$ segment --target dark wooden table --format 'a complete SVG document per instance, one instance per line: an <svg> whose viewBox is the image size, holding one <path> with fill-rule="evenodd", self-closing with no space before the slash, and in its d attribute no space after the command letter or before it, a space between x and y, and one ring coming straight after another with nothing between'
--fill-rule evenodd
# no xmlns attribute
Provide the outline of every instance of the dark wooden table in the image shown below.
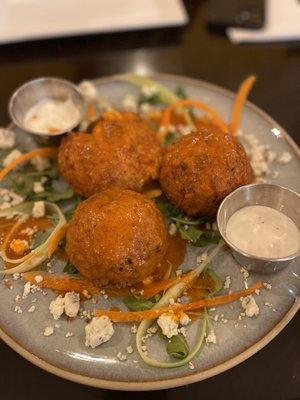
<svg viewBox="0 0 300 400"><path fill-rule="evenodd" d="M98 35L0 46L0 125L8 123L7 102L12 92L23 82L41 76L57 76L76 81L132 70L180 74L213 82L230 89L235 90L242 79L249 73L257 73L258 81L251 95L251 100L275 118L299 144L300 140L299 84L300 58L299 44L269 44L236 46L231 44L224 35L208 30L205 22L204 3L200 1L186 1L191 21L185 28L174 28L115 34ZM254 400L259 399L300 399L300 318L299 313L278 337L257 354L242 364L220 375L199 383L176 389L142 394L144 399L232 399ZM44 399L70 399L74 400L105 399L122 399L124 393L85 387L56 377L34 366L19 356L1 342L0 347L1 366L0 367L1 399L27 400ZM131 393L132 400L140 398L141 394Z"/></svg>

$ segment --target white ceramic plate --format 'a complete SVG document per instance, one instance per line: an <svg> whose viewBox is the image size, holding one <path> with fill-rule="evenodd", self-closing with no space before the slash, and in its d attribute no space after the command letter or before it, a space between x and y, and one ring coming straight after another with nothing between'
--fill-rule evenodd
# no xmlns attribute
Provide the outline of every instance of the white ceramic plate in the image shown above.
<svg viewBox="0 0 300 400"><path fill-rule="evenodd" d="M260 315L256 318L244 318L240 321L238 317L242 310L239 302L221 307L211 314L225 314L219 320L229 320L225 322L214 322L214 327L217 337L217 344L205 346L202 351L193 361L196 369L190 370L187 366L175 369L157 369L145 365L138 356L136 349L132 355L127 355L127 361L120 362L116 356L119 351L126 354L126 347L132 345L135 349L135 337L126 325L116 326L113 339L93 350L84 346L84 330L85 322L81 319L70 321L63 318L59 319L60 328L56 328L52 336L44 338L43 333L45 326L54 326L54 321L48 310L49 303L55 296L50 290L45 297L41 293L33 294L19 303L14 302L15 295L22 293L23 285L21 281L15 281L12 290L0 284L0 336L10 346L28 360L44 369L57 375L80 383L103 388L126 390L150 390L174 387L202 380L222 372L236 365L252 355L273 339L286 325L297 311L300 303L298 299L300 285L299 262L293 262L283 271L275 275L259 276L252 275L248 279L248 284L260 279L273 285L271 290L263 290L256 300L260 308ZM297 191L300 190L300 171L299 150L297 146L282 128L271 118L251 103L247 103L242 117L242 128L245 133L253 133L263 143L268 143L273 150L280 154L285 150L292 154L292 161L284 166L274 162L272 169L278 171L278 176L270 181L287 186ZM182 86L190 97L202 100L215 107L225 119L229 117L234 94L210 84L196 80L168 75L157 75L153 78L172 88ZM235 290L244 287L244 279L239 267L228 251L223 251L213 263L213 267L222 278L230 274L232 284L230 289ZM112 76L94 81L101 95L117 106L127 93L138 93L133 86L115 81ZM164 345L160 338L155 338L148 346L152 356L162 357ZM188 249L183 268L189 268L194 265L196 256L204 249ZM118 300L99 297L98 306L106 306L118 304ZM27 148L31 146L32 138L22 136L16 131L21 144ZM32 315L27 312L34 298L38 299L36 303L36 310ZM197 326L193 326L187 340L192 341ZM20 304L23 314L14 313L15 304ZM74 337L66 338L65 333L69 331L74 333ZM92 302L86 302L85 308L94 308ZM59 269L63 266L58 263L55 268ZM265 306L265 301L273 305Z"/></svg>

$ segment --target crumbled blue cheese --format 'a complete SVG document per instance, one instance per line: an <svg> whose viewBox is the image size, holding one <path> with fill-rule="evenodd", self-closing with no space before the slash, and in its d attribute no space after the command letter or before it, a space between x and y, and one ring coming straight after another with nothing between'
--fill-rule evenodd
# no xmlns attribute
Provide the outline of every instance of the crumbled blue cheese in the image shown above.
<svg viewBox="0 0 300 400"><path fill-rule="evenodd" d="M135 325L133 325L130 330L131 330L131 333L136 334L137 332L137 326Z"/></svg>
<svg viewBox="0 0 300 400"><path fill-rule="evenodd" d="M4 167L5 166L6 166L17 159L22 155L22 152L20 150L16 149L13 149L4 159L2 163Z"/></svg>
<svg viewBox="0 0 300 400"><path fill-rule="evenodd" d="M67 292L64 297L65 307L65 314L70 317L74 319L77 315L79 310L80 304L80 297L78 293L72 292Z"/></svg>
<svg viewBox="0 0 300 400"><path fill-rule="evenodd" d="M269 171L269 166L275 159L277 155L274 151L270 150L269 145L265 145L260 142L258 138L253 134L245 134L243 136L245 143L246 151L250 159L251 165L253 169L254 173L256 177L260 177L264 175L268 175Z"/></svg>
<svg viewBox="0 0 300 400"><path fill-rule="evenodd" d="M141 92L146 98L150 98L156 94L157 94L157 88L155 86L149 85L143 85L141 88Z"/></svg>
<svg viewBox="0 0 300 400"><path fill-rule="evenodd" d="M133 352L134 351L132 346L127 346L126 350L128 354L132 354Z"/></svg>
<svg viewBox="0 0 300 400"><path fill-rule="evenodd" d="M196 260L197 264L200 264L207 259L208 255L207 252L206 252L202 253L203 254L197 256Z"/></svg>
<svg viewBox="0 0 300 400"><path fill-rule="evenodd" d="M21 308L19 308L21 307L17 305L16 307L15 305L14 312L15 312L19 314L21 314L23 312Z"/></svg>
<svg viewBox="0 0 300 400"><path fill-rule="evenodd" d="M122 105L125 111L131 112L135 112L135 114L138 110L138 103L136 97L131 94L127 94L123 100L122 103Z"/></svg>
<svg viewBox="0 0 300 400"><path fill-rule="evenodd" d="M53 334L54 332L54 328L51 326L47 326L44 330L43 335L47 337Z"/></svg>
<svg viewBox="0 0 300 400"><path fill-rule="evenodd" d="M89 102L93 102L97 101L98 95L96 87L91 81L85 80L81 82L77 87L79 91L83 97L85 101Z"/></svg>
<svg viewBox="0 0 300 400"><path fill-rule="evenodd" d="M3 149L8 149L12 148L15 144L15 136L13 131L9 129L1 128L0 129L0 148Z"/></svg>
<svg viewBox="0 0 300 400"><path fill-rule="evenodd" d="M242 297L240 298L242 307L245 311L246 316L250 317L257 316L259 313L259 308L255 300L252 295L248 295L250 296Z"/></svg>
<svg viewBox="0 0 300 400"><path fill-rule="evenodd" d="M45 205L44 201L37 201L36 203L35 201L32 211L32 216L35 218L40 218L45 216Z"/></svg>
<svg viewBox="0 0 300 400"><path fill-rule="evenodd" d="M194 370L195 368L194 364L191 362L189 362L188 365L190 370Z"/></svg>
<svg viewBox="0 0 300 400"><path fill-rule="evenodd" d="M23 299L27 298L28 294L29 295L31 291L31 284L30 282L26 282L23 289L23 293L22 297Z"/></svg>
<svg viewBox="0 0 300 400"><path fill-rule="evenodd" d="M123 354L120 352L117 353L117 358L121 361L126 361L127 358L125 354Z"/></svg>
<svg viewBox="0 0 300 400"><path fill-rule="evenodd" d="M281 164L287 164L291 161L292 157L292 155L288 152L284 151L286 152L284 152L278 157L276 161Z"/></svg>
<svg viewBox="0 0 300 400"><path fill-rule="evenodd" d="M34 312L36 307L34 306L36 305L32 305L28 310L28 313L33 313Z"/></svg>
<svg viewBox="0 0 300 400"><path fill-rule="evenodd" d="M55 320L58 320L64 312L68 316L72 318L76 317L78 313L80 305L80 297L78 293L72 292L67 292L63 298L60 294L55 300L51 301L51 302L49 306L49 310Z"/></svg>
<svg viewBox="0 0 300 400"><path fill-rule="evenodd" d="M229 288L231 284L231 278L230 276L226 276L223 288L225 289L229 289Z"/></svg>
<svg viewBox="0 0 300 400"><path fill-rule="evenodd" d="M42 183L38 181L36 182L34 182L33 185L33 192L37 194L42 193L46 190L45 189Z"/></svg>
<svg viewBox="0 0 300 400"><path fill-rule="evenodd" d="M164 335L168 338L170 338L178 334L178 323L174 314L170 314L164 313L158 318L157 323L161 329L163 334Z"/></svg>
<svg viewBox="0 0 300 400"><path fill-rule="evenodd" d="M110 319L106 316L99 317L94 317L90 323L85 327L85 335L86 333L85 341L85 345L94 348L110 340L114 333L113 325Z"/></svg>
<svg viewBox="0 0 300 400"><path fill-rule="evenodd" d="M155 334L157 332L158 328L155 326L153 326L149 328L148 327L147 332L149 334Z"/></svg>
<svg viewBox="0 0 300 400"><path fill-rule="evenodd" d="M153 112L154 107L147 103L144 103L140 105L139 110L140 114L143 116L147 116L152 110Z"/></svg>
<svg viewBox="0 0 300 400"><path fill-rule="evenodd" d="M25 228L21 231L21 234L29 236L33 236L33 234L35 234L38 230L38 228L36 227L33 228L27 227Z"/></svg>
<svg viewBox="0 0 300 400"><path fill-rule="evenodd" d="M8 189L4 188L0 188L0 210L3 210L9 208L9 207L17 205L23 202L24 201L24 197L21 196Z"/></svg>
<svg viewBox="0 0 300 400"><path fill-rule="evenodd" d="M67 338L74 336L75 335L71 332L67 332L65 335L66 339Z"/></svg>
<svg viewBox="0 0 300 400"><path fill-rule="evenodd" d="M267 290L271 290L272 289L272 285L266 282L264 282L263 285Z"/></svg>
<svg viewBox="0 0 300 400"><path fill-rule="evenodd" d="M173 236L174 235L177 233L177 228L175 223L170 223L168 229L169 234Z"/></svg>
<svg viewBox="0 0 300 400"><path fill-rule="evenodd" d="M180 325L184 326L188 325L191 321L191 320L187 314L183 312L180 315L179 321Z"/></svg>
<svg viewBox="0 0 300 400"><path fill-rule="evenodd" d="M21 274L19 273L14 273L13 276L13 280L19 280L21 276Z"/></svg>
<svg viewBox="0 0 300 400"><path fill-rule="evenodd" d="M240 270L245 281L246 280L247 280L249 276L249 272L245 269L247 268L241 267Z"/></svg>
<svg viewBox="0 0 300 400"><path fill-rule="evenodd" d="M193 127L189 125L178 125L177 127L177 131L182 135L184 135L182 136L188 135L194 131L194 127Z"/></svg>
<svg viewBox="0 0 300 400"><path fill-rule="evenodd" d="M175 300L171 297L169 300L169 304L172 305L174 305L175 304Z"/></svg>
<svg viewBox="0 0 300 400"><path fill-rule="evenodd" d="M15 302L18 302L21 298L21 296L19 294L15 296Z"/></svg>
<svg viewBox="0 0 300 400"><path fill-rule="evenodd" d="M39 156L35 156L37 157L32 158L30 162L34 166L37 171L41 172L45 170L50 168L51 164L49 160L46 158Z"/></svg>
<svg viewBox="0 0 300 400"><path fill-rule="evenodd" d="M211 329L208 334L205 340L206 340L206 343L209 344L209 343L216 344L217 342L217 340L214 330Z"/></svg>
<svg viewBox="0 0 300 400"><path fill-rule="evenodd" d="M43 276L41 275L36 275L34 279L35 279L36 283L41 283L43 280Z"/></svg>
<svg viewBox="0 0 300 400"><path fill-rule="evenodd" d="M65 302L64 298L60 295L54 300L50 302L49 308L50 312L55 320L58 320L64 312L65 306Z"/></svg>

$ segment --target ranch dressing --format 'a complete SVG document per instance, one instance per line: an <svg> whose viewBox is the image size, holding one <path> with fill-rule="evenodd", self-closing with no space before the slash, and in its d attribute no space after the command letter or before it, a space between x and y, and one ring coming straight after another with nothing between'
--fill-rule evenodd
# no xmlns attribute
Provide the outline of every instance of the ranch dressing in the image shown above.
<svg viewBox="0 0 300 400"><path fill-rule="evenodd" d="M300 233L295 223L289 217L273 208L257 205L244 207L235 212L229 219L226 228L226 235L229 241L240 250L254 256L269 258L281 258L286 257L295 253L300 249Z"/></svg>
<svg viewBox="0 0 300 400"><path fill-rule="evenodd" d="M38 133L53 134L66 130L74 125L78 121L80 120L80 112L69 98L65 101L52 99L48 98L49 99L43 99L39 101L30 108L26 114L24 120L24 124L25 128Z"/></svg>

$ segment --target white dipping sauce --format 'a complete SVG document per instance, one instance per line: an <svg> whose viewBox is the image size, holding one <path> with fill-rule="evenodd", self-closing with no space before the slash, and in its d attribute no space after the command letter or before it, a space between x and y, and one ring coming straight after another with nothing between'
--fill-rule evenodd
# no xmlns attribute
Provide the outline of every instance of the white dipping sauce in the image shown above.
<svg viewBox="0 0 300 400"><path fill-rule="evenodd" d="M247 206L236 211L229 219L226 228L226 235L229 241L240 250L252 255L267 258L282 258L294 254L299 250L300 244L300 233L295 223L289 217L273 208L257 205L252 206Z"/></svg>
<svg viewBox="0 0 300 400"><path fill-rule="evenodd" d="M80 118L80 113L79 111L70 99L64 101L47 98L39 101L30 108L26 114L24 120L24 127L30 130L38 133L51 134L55 135L55 133L66 130L74 125Z"/></svg>

